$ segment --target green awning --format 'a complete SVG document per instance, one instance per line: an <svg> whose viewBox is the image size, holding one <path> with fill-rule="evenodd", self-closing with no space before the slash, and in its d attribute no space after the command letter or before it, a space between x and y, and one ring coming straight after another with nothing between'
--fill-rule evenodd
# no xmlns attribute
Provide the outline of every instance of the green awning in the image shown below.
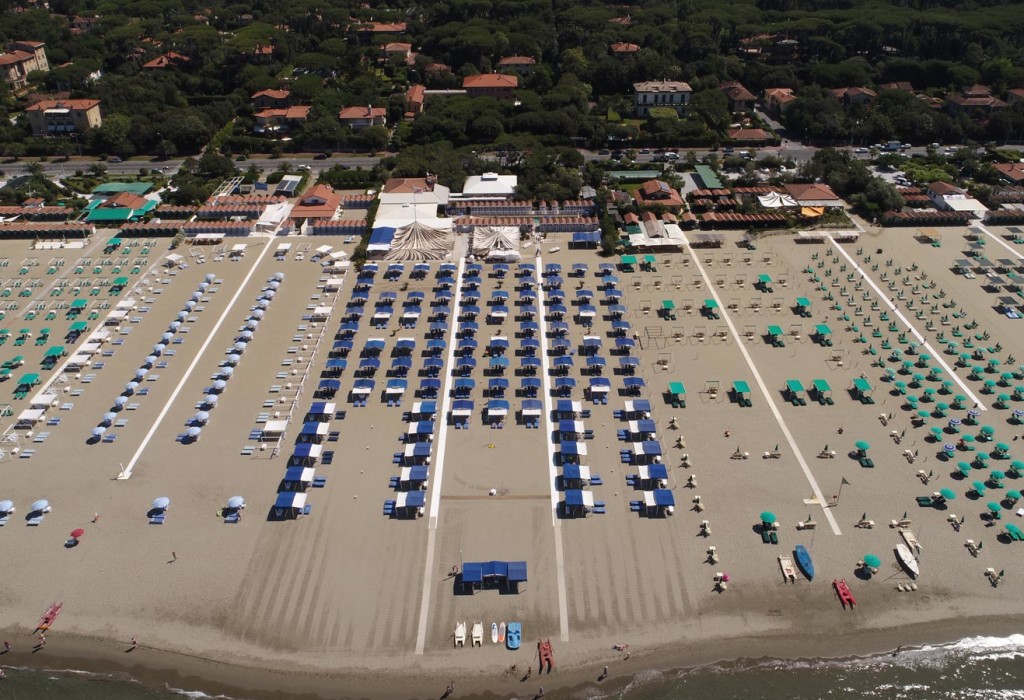
<svg viewBox="0 0 1024 700"><path fill-rule="evenodd" d="M71 306L72 309L82 309L87 307L88 301L84 299L76 299L72 301Z"/></svg>
<svg viewBox="0 0 1024 700"><path fill-rule="evenodd" d="M761 283L768 284L772 284L772 279L770 275L766 274L759 274L758 279Z"/></svg>
<svg viewBox="0 0 1024 700"><path fill-rule="evenodd" d="M824 324L817 324L816 329L817 333L822 336L828 336L832 334L832 332L829 326Z"/></svg>
<svg viewBox="0 0 1024 700"><path fill-rule="evenodd" d="M765 511L760 514L760 518L763 523L771 524L776 522L777 518L776 514L769 511Z"/></svg>
<svg viewBox="0 0 1024 700"><path fill-rule="evenodd" d="M859 377L854 379L854 386L859 392L863 393L867 393L873 390L869 382L863 378Z"/></svg>
<svg viewBox="0 0 1024 700"><path fill-rule="evenodd" d="M635 265L637 262L637 258L633 255L625 255L620 257L620 263L624 265Z"/></svg>
<svg viewBox="0 0 1024 700"><path fill-rule="evenodd" d="M65 346L61 345L56 345L49 348L45 353L45 357L61 357L65 355L66 351Z"/></svg>
<svg viewBox="0 0 1024 700"><path fill-rule="evenodd" d="M109 247L118 247L122 245L122 239L114 237L108 240L107 245Z"/></svg>
<svg viewBox="0 0 1024 700"><path fill-rule="evenodd" d="M30 373L25 375L24 375L19 379L18 384L20 386L33 386L39 383L39 375L36 373Z"/></svg>
<svg viewBox="0 0 1024 700"><path fill-rule="evenodd" d="M686 391L683 382L679 381L669 382L669 392L676 396L686 395Z"/></svg>
<svg viewBox="0 0 1024 700"><path fill-rule="evenodd" d="M792 393L797 394L804 392L804 387L800 381L796 379L789 379L785 381L788 388Z"/></svg>
<svg viewBox="0 0 1024 700"><path fill-rule="evenodd" d="M88 327L86 321L75 321L69 328L69 332L85 332Z"/></svg>
<svg viewBox="0 0 1024 700"><path fill-rule="evenodd" d="M704 302L704 307L708 309L718 309L718 302L713 299L706 299Z"/></svg>
<svg viewBox="0 0 1024 700"><path fill-rule="evenodd" d="M733 386L736 393L743 395L749 394L750 390L748 385L746 381L739 380L733 382Z"/></svg>
<svg viewBox="0 0 1024 700"><path fill-rule="evenodd" d="M125 276L121 276L114 279L113 286L126 286L129 282L129 278Z"/></svg>
<svg viewBox="0 0 1024 700"><path fill-rule="evenodd" d="M662 309L671 311L676 309L674 301L670 300L662 300Z"/></svg>
<svg viewBox="0 0 1024 700"><path fill-rule="evenodd" d="M777 325L770 325L767 327L767 331L770 336L778 337L783 335L783 331L781 327Z"/></svg>
<svg viewBox="0 0 1024 700"><path fill-rule="evenodd" d="M820 393L824 393L831 392L830 386L826 380L822 379L814 379L812 383L816 391Z"/></svg>
<svg viewBox="0 0 1024 700"><path fill-rule="evenodd" d="M651 264L652 265L656 263L656 256L649 254L643 255L643 262L647 264Z"/></svg>
<svg viewBox="0 0 1024 700"><path fill-rule="evenodd" d="M808 298L804 297L797 297L796 302L797 306L802 307L810 307L812 304Z"/></svg>

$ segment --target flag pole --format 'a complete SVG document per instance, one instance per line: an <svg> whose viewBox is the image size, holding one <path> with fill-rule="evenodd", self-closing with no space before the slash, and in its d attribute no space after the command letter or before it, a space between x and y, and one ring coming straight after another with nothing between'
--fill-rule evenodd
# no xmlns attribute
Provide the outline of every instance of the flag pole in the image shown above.
<svg viewBox="0 0 1024 700"><path fill-rule="evenodd" d="M838 491L832 503L833 508L838 504L842 491L844 485L848 485L850 482L847 481L845 477L842 477Z"/></svg>

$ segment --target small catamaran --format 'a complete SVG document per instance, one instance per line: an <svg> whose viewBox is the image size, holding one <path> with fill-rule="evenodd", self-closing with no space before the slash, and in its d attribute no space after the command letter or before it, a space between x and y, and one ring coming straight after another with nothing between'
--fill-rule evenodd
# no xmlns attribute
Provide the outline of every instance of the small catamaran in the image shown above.
<svg viewBox="0 0 1024 700"><path fill-rule="evenodd" d="M34 632L37 633L49 630L57 617L61 611L63 606L63 602L55 602L50 605L48 609L40 619Z"/></svg>

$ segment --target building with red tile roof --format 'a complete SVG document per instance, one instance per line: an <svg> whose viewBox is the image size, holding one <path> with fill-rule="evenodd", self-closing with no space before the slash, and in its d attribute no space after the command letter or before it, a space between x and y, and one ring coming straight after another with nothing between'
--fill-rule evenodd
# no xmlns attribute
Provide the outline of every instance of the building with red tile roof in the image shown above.
<svg viewBox="0 0 1024 700"><path fill-rule="evenodd" d="M610 45L610 50L612 54L621 57L635 54L640 51L640 46L637 44L625 42L615 42Z"/></svg>
<svg viewBox="0 0 1024 700"><path fill-rule="evenodd" d="M635 203L640 207L655 205L661 205L671 209L682 209L685 205L679 192L664 181L655 179L644 182L634 195Z"/></svg>
<svg viewBox="0 0 1024 700"><path fill-rule="evenodd" d="M254 108L258 110L269 109L277 109L289 107L291 104L291 92L287 89L266 89L255 93L250 97Z"/></svg>
<svg viewBox="0 0 1024 700"><path fill-rule="evenodd" d="M732 112L749 112L753 110L756 99L755 95L745 88L742 84L737 81L728 81L720 85L719 89L726 94L729 102L729 110Z"/></svg>
<svg viewBox="0 0 1024 700"><path fill-rule="evenodd" d="M290 216L294 219L304 218L309 219L333 219L341 204L342 194L333 190L328 184L317 184L305 192L293 207Z"/></svg>
<svg viewBox="0 0 1024 700"><path fill-rule="evenodd" d="M355 130L360 130L372 126L386 126L387 109L382 107L362 106L352 106L340 110L339 115L339 120L344 124Z"/></svg>
<svg viewBox="0 0 1024 700"><path fill-rule="evenodd" d="M509 99L514 97L514 92L518 87L518 76L499 73L488 73L466 76L463 80L463 87L466 91L468 96L475 97L483 96Z"/></svg>
<svg viewBox="0 0 1024 700"><path fill-rule="evenodd" d="M91 128L96 128L102 125L102 119L99 100L91 99L73 99L69 100L41 100L25 109L34 135L40 136L64 133L81 132Z"/></svg>
<svg viewBox="0 0 1024 700"><path fill-rule="evenodd" d="M179 68L189 64L191 60L190 57L171 51L163 54L143 64L142 68L151 70L154 69Z"/></svg>
<svg viewBox="0 0 1024 700"><path fill-rule="evenodd" d="M49 68L44 42L24 41L16 41L9 44L6 52L0 54L0 76L12 90L20 90L26 87L28 74L35 71L48 72Z"/></svg>

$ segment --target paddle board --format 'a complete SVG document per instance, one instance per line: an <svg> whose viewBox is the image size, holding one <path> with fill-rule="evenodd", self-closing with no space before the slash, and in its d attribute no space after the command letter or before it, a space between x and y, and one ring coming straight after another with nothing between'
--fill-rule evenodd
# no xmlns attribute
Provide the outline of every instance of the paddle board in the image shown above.
<svg viewBox="0 0 1024 700"><path fill-rule="evenodd" d="M503 620L499 625L498 634L498 643L504 643L506 636L506 624Z"/></svg>
<svg viewBox="0 0 1024 700"><path fill-rule="evenodd" d="M498 627L497 623L492 623L491 628L491 635L492 643L497 644L498 642Z"/></svg>

